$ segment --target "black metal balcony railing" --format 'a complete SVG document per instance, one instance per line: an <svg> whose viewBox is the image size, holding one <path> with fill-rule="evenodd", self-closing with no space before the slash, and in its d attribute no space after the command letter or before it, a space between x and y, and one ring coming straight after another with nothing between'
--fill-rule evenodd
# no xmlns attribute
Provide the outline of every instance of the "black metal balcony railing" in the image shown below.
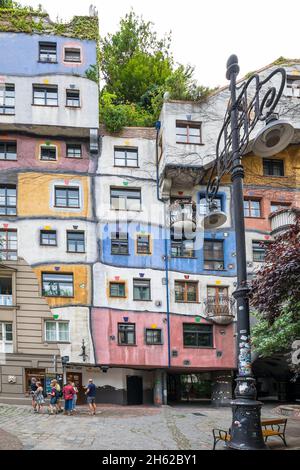
<svg viewBox="0 0 300 470"><path fill-rule="evenodd" d="M234 317L234 304L235 302L233 298L227 297L219 297L218 299L215 297L209 297L204 301L205 307L205 312L207 317L217 322L224 323L228 323L232 321Z"/></svg>

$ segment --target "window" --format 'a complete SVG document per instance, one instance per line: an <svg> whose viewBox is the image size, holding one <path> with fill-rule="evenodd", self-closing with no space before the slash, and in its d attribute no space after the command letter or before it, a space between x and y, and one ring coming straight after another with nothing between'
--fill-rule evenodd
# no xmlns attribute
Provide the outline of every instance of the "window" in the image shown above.
<svg viewBox="0 0 300 470"><path fill-rule="evenodd" d="M115 166L128 167L137 167L138 165L138 149L136 148L127 148L115 147L114 150L114 164Z"/></svg>
<svg viewBox="0 0 300 470"><path fill-rule="evenodd" d="M230 313L229 306L230 305L228 295L228 287L223 287L207 286L207 298L206 302L207 308L207 313L214 315L227 315Z"/></svg>
<svg viewBox="0 0 300 470"><path fill-rule="evenodd" d="M17 160L17 144L16 142L0 141L0 160Z"/></svg>
<svg viewBox="0 0 300 470"><path fill-rule="evenodd" d="M0 215L16 215L16 186L10 185L1 185L0 188Z"/></svg>
<svg viewBox="0 0 300 470"><path fill-rule="evenodd" d="M191 144L200 144L202 143L201 132L201 122L180 121L176 121L176 142L178 143Z"/></svg>
<svg viewBox="0 0 300 470"><path fill-rule="evenodd" d="M147 301L151 300L150 281L151 280L138 279L134 279L133 282L133 300L140 301Z"/></svg>
<svg viewBox="0 0 300 470"><path fill-rule="evenodd" d="M69 322L57 321L46 321L45 324L45 341L48 342L68 342L70 341L69 332Z"/></svg>
<svg viewBox="0 0 300 470"><path fill-rule="evenodd" d="M184 347L213 347L213 329L212 325L196 324L183 324L183 339Z"/></svg>
<svg viewBox="0 0 300 470"><path fill-rule="evenodd" d="M284 176L284 165L283 160L275 159L263 159L263 174L266 176Z"/></svg>
<svg viewBox="0 0 300 470"><path fill-rule="evenodd" d="M17 249L18 245L17 240L17 231L15 230L0 230L0 260L4 260L8 261L17 260Z"/></svg>
<svg viewBox="0 0 300 470"><path fill-rule="evenodd" d="M146 329L146 343L147 345L151 345L162 344L162 333L161 329Z"/></svg>
<svg viewBox="0 0 300 470"><path fill-rule="evenodd" d="M82 231L67 231L67 251L70 252L84 253L85 251L85 233Z"/></svg>
<svg viewBox="0 0 300 470"><path fill-rule="evenodd" d="M68 158L82 158L82 148L81 144L73 144L69 143L71 144L67 144L67 151L66 153Z"/></svg>
<svg viewBox="0 0 300 470"><path fill-rule="evenodd" d="M33 105L48 106L58 106L58 87L55 85L33 85Z"/></svg>
<svg viewBox="0 0 300 470"><path fill-rule="evenodd" d="M175 240L171 241L171 257L192 258L195 256L194 247L194 241L192 240L186 240L174 241Z"/></svg>
<svg viewBox="0 0 300 470"><path fill-rule="evenodd" d="M265 258L267 243L268 242L258 241L252 241L252 245L253 261L256 262L264 262Z"/></svg>
<svg viewBox="0 0 300 470"><path fill-rule="evenodd" d="M41 230L40 233L40 245L47 246L56 246L57 244L57 235L56 231L46 230Z"/></svg>
<svg viewBox="0 0 300 470"><path fill-rule="evenodd" d="M287 209L291 207L291 205L290 203L276 202L271 202L271 212L275 212L282 209Z"/></svg>
<svg viewBox="0 0 300 470"><path fill-rule="evenodd" d="M55 206L57 207L74 208L78 208L80 207L79 198L79 188L71 187L66 188L64 187L55 187Z"/></svg>
<svg viewBox="0 0 300 470"><path fill-rule="evenodd" d="M209 209L207 201L205 196L201 196L200 201L200 213L201 215L205 215L209 213ZM214 201L217 205L217 208L220 212L222 209L222 204L221 199L222 198L218 197L214 199Z"/></svg>
<svg viewBox="0 0 300 470"><path fill-rule="evenodd" d="M57 44L53 42L40 42L39 45L39 61L41 62L52 63L57 62Z"/></svg>
<svg viewBox="0 0 300 470"><path fill-rule="evenodd" d="M244 216L247 217L260 217L261 215L260 201L258 200L245 199L244 202Z"/></svg>
<svg viewBox="0 0 300 470"><path fill-rule="evenodd" d="M124 298L126 297L125 292L125 283L123 282L110 282L109 285L109 296L111 297L115 297L119 298L120 297Z"/></svg>
<svg viewBox="0 0 300 470"><path fill-rule="evenodd" d="M42 273L42 295L48 297L74 297L73 290L73 274L57 273Z"/></svg>
<svg viewBox="0 0 300 470"><path fill-rule="evenodd" d="M141 210L141 189L129 189L115 188L111 188L110 192L111 200L111 208L117 210Z"/></svg>
<svg viewBox="0 0 300 470"><path fill-rule="evenodd" d="M118 344L121 345L135 345L135 340L136 342L135 335L135 324L131 324L127 323L126 324L120 323L118 325Z"/></svg>
<svg viewBox="0 0 300 470"><path fill-rule="evenodd" d="M1 273L0 278L0 306L11 306L13 305L13 301L12 280L12 275L2 275Z"/></svg>
<svg viewBox="0 0 300 470"><path fill-rule="evenodd" d="M204 269L213 270L224 270L224 260L223 241L209 240L204 240Z"/></svg>
<svg viewBox="0 0 300 470"><path fill-rule="evenodd" d="M189 282L183 281L175 281L175 302L198 302L198 282L188 281Z"/></svg>
<svg viewBox="0 0 300 470"><path fill-rule="evenodd" d="M137 243L136 248L137 254L151 254L150 243L150 235L138 235L137 238Z"/></svg>
<svg viewBox="0 0 300 470"><path fill-rule="evenodd" d="M80 107L80 94L79 90L67 90L66 93L66 106L71 107Z"/></svg>
<svg viewBox="0 0 300 470"><path fill-rule="evenodd" d="M65 48L64 51L64 61L67 62L81 62L81 52L80 48Z"/></svg>
<svg viewBox="0 0 300 470"><path fill-rule="evenodd" d="M128 233L116 232L115 233L111 233L111 254L116 255L128 255L129 253L128 240Z"/></svg>
<svg viewBox="0 0 300 470"><path fill-rule="evenodd" d="M0 84L0 114L8 114L10 115L15 113L15 88L14 84Z"/></svg>
<svg viewBox="0 0 300 470"><path fill-rule="evenodd" d="M13 327L12 323L1 322L0 325L0 352L3 353L12 353L13 351Z"/></svg>
<svg viewBox="0 0 300 470"><path fill-rule="evenodd" d="M287 77L287 83L286 92L287 96L296 97L300 98L300 78L299 76L295 76L292 75L288 76Z"/></svg>
<svg viewBox="0 0 300 470"><path fill-rule="evenodd" d="M43 161L56 161L57 159L57 150L55 146L46 145L40 147L40 159Z"/></svg>

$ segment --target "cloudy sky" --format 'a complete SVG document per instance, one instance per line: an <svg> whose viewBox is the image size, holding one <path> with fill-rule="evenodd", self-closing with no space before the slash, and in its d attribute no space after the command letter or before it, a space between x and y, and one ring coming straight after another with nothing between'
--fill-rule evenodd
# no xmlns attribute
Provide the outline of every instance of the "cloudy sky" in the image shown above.
<svg viewBox="0 0 300 470"><path fill-rule="evenodd" d="M68 20L74 15L87 15L91 2L98 8L100 25L102 35L116 30L120 19L132 7L134 11L155 24L155 29L162 35L171 29L173 37L172 48L176 62L195 65L195 75L200 84L210 86L224 85L226 81L225 76L225 66L228 56L233 53L238 54L242 75L271 63L277 58L281 56L292 58L300 57L299 34L300 0L135 0L19 0L20 3L35 6L41 3L54 21L58 17L64 20Z"/></svg>

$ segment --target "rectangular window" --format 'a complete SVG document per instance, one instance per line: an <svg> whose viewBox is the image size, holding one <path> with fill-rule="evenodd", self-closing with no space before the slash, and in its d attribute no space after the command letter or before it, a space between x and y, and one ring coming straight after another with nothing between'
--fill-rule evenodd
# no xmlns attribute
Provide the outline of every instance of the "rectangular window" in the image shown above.
<svg viewBox="0 0 300 470"><path fill-rule="evenodd" d="M136 341L135 328L135 324L124 323L119 323L118 326L118 344L121 345L135 345Z"/></svg>
<svg viewBox="0 0 300 470"><path fill-rule="evenodd" d="M217 315L228 315L230 311L229 310L229 304L230 306L228 295L228 287L223 287L207 286L207 301L206 299L207 312L208 314Z"/></svg>
<svg viewBox="0 0 300 470"><path fill-rule="evenodd" d="M0 230L0 261L4 260L8 261L17 260L17 250L18 246L17 235L17 231L15 230Z"/></svg>
<svg viewBox="0 0 300 470"><path fill-rule="evenodd" d="M288 77L287 75L287 83L286 92L287 96L295 97L299 98L300 96L300 77L298 76L289 75Z"/></svg>
<svg viewBox="0 0 300 470"><path fill-rule="evenodd" d="M40 147L40 160L45 161L56 161L57 159L57 148L54 146L46 145Z"/></svg>
<svg viewBox="0 0 300 470"><path fill-rule="evenodd" d="M3 353L12 353L13 351L13 324L11 323L1 322L0 325L0 352Z"/></svg>
<svg viewBox="0 0 300 470"><path fill-rule="evenodd" d="M114 149L114 164L115 166L128 167L137 167L138 165L138 148L116 147Z"/></svg>
<svg viewBox="0 0 300 470"><path fill-rule="evenodd" d="M73 274L57 273L42 273L42 295L48 297L74 297L73 278Z"/></svg>
<svg viewBox="0 0 300 470"><path fill-rule="evenodd" d="M188 324L183 324L183 339L184 347L199 347L197 348L206 347L213 347L213 325L196 324L192 324L186 323Z"/></svg>
<svg viewBox="0 0 300 470"><path fill-rule="evenodd" d="M264 176L284 176L284 164L283 160L275 159L263 159L263 172Z"/></svg>
<svg viewBox="0 0 300 470"><path fill-rule="evenodd" d="M84 253L85 251L85 233L82 231L67 231L67 251L70 252Z"/></svg>
<svg viewBox="0 0 300 470"><path fill-rule="evenodd" d="M259 217L261 216L261 212L260 201L258 200L245 199L244 202L244 216L247 217Z"/></svg>
<svg viewBox="0 0 300 470"><path fill-rule="evenodd" d="M39 60L40 62L53 63L57 62L57 44L54 42L39 42Z"/></svg>
<svg viewBox="0 0 300 470"><path fill-rule="evenodd" d="M136 247L137 254L143 254L148 255L146 254L151 254L150 243L150 235L138 235L137 238L137 249Z"/></svg>
<svg viewBox="0 0 300 470"><path fill-rule="evenodd" d="M146 344L149 345L158 345L162 344L162 333L161 329L146 329Z"/></svg>
<svg viewBox="0 0 300 470"><path fill-rule="evenodd" d="M180 121L176 120L176 143L191 144L202 144L201 127L201 122L184 121Z"/></svg>
<svg viewBox="0 0 300 470"><path fill-rule="evenodd" d="M140 301L147 301L151 300L150 280L140 279L134 279L133 282L133 300Z"/></svg>
<svg viewBox="0 0 300 470"><path fill-rule="evenodd" d="M56 85L33 85L33 105L48 106L58 106L58 86Z"/></svg>
<svg viewBox="0 0 300 470"><path fill-rule="evenodd" d="M75 144L69 143L71 144L67 144L67 150L66 154L68 158L82 158L82 148L81 144Z"/></svg>
<svg viewBox="0 0 300 470"><path fill-rule="evenodd" d="M13 299L12 280L12 276L2 276L1 274L0 281L0 306L12 306L13 304ZM1 256L0 254L0 258L1 260Z"/></svg>
<svg viewBox="0 0 300 470"><path fill-rule="evenodd" d="M67 90L66 93L66 106L71 107L80 107L80 94L79 90Z"/></svg>
<svg viewBox="0 0 300 470"><path fill-rule="evenodd" d="M45 246L56 246L57 244L57 235L56 231L52 230L41 230L40 233L40 245Z"/></svg>
<svg viewBox="0 0 300 470"><path fill-rule="evenodd" d="M291 205L290 203L276 202L271 202L271 212L275 212L282 209L288 209L292 206Z"/></svg>
<svg viewBox="0 0 300 470"><path fill-rule="evenodd" d="M80 206L79 195L79 188L71 187L55 187L55 206L57 207L70 208L79 208Z"/></svg>
<svg viewBox="0 0 300 470"><path fill-rule="evenodd" d="M110 282L109 285L109 295L110 297L125 298L125 283L123 282Z"/></svg>
<svg viewBox="0 0 300 470"><path fill-rule="evenodd" d="M11 115L15 113L15 85L13 84L0 84L0 114L7 114Z"/></svg>
<svg viewBox="0 0 300 470"><path fill-rule="evenodd" d="M48 342L68 342L70 341L69 322L57 321L46 321L45 324L45 341Z"/></svg>
<svg viewBox="0 0 300 470"><path fill-rule="evenodd" d="M80 48L65 48L64 51L64 61L67 62L81 62L81 52Z"/></svg>
<svg viewBox="0 0 300 470"><path fill-rule="evenodd" d="M10 215L8 216L16 215L16 206L17 202L16 193L16 186L10 185L0 185L0 215Z"/></svg>
<svg viewBox="0 0 300 470"><path fill-rule="evenodd" d="M204 269L211 270L224 270L224 256L223 241L209 240L204 240Z"/></svg>
<svg viewBox="0 0 300 470"><path fill-rule="evenodd" d="M111 254L116 255L127 255L129 254L128 235L127 233L121 232L113 232L115 233L111 233Z"/></svg>
<svg viewBox="0 0 300 470"><path fill-rule="evenodd" d="M191 258L195 257L194 245L194 241L192 240L184 240L176 241L172 240L171 243L171 257Z"/></svg>
<svg viewBox="0 0 300 470"><path fill-rule="evenodd" d="M198 302L198 282L188 281L189 282L183 281L175 281L175 302Z"/></svg>
<svg viewBox="0 0 300 470"><path fill-rule="evenodd" d="M4 141L0 141L0 160L17 160L17 142L13 141L12 142Z"/></svg>
<svg viewBox="0 0 300 470"><path fill-rule="evenodd" d="M200 201L200 213L201 215L205 215L209 213L209 209L207 201L205 196L201 196ZM222 206L221 199L220 197L216 197L214 200L214 203L215 201L217 205L217 209L220 211L222 210Z"/></svg>
<svg viewBox="0 0 300 470"><path fill-rule="evenodd" d="M265 259L266 249L267 242L259 241L252 241L252 245L253 261L256 262L264 262Z"/></svg>
<svg viewBox="0 0 300 470"><path fill-rule="evenodd" d="M136 211L141 210L141 189L129 189L115 188L111 188L110 190L111 204L111 208L117 210L131 210Z"/></svg>

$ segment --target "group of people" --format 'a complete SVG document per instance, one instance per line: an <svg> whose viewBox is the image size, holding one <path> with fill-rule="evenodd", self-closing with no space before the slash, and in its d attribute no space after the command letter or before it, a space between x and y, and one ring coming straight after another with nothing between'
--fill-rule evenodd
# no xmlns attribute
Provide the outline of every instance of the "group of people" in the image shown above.
<svg viewBox="0 0 300 470"><path fill-rule="evenodd" d="M45 402L45 396L50 395L50 403L48 409L49 414L54 414L63 413L70 416L76 409L77 396L79 391L74 382L73 383L70 379L65 386L61 389L60 385L57 380L53 379L50 384L52 390L47 394L45 394L42 383L32 376L30 387L30 392L32 399L32 406L35 413L42 413ZM84 387L90 414L92 415L96 415L96 387L92 379L89 379L88 385ZM64 401L64 410L62 407L62 398Z"/></svg>

